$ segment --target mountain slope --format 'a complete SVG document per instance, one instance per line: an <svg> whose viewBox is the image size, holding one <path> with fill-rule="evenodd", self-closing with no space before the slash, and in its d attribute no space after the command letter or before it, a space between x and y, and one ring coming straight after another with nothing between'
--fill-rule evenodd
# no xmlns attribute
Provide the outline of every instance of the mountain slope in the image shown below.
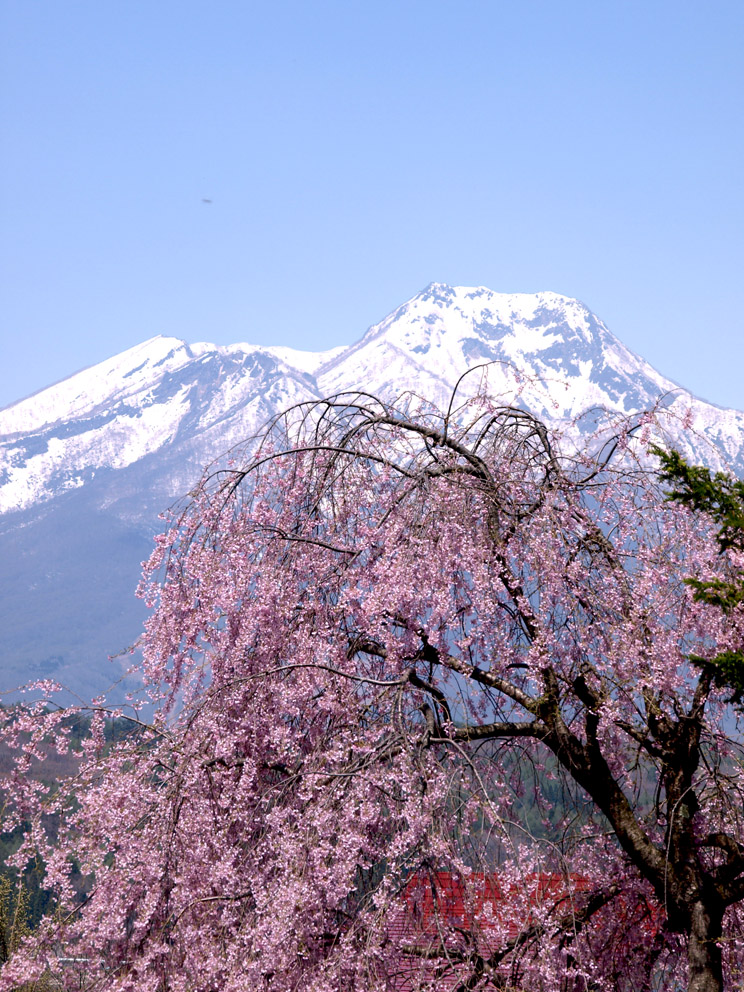
<svg viewBox="0 0 744 992"><path fill-rule="evenodd" d="M520 403L548 422L572 421L588 408L598 407L624 414L652 408L659 402L691 421L696 432L687 432L677 440L692 458L744 469L744 413L700 401L625 347L591 311L579 301L553 293L523 294L497 294L483 287L473 288L433 284L367 331L361 340L319 368L316 378L320 392L326 395L354 385L391 398L406 388L445 406L458 377L467 369L488 362L495 363L478 374L472 374L460 387L465 393L481 386L481 376L486 376L489 393L512 401L518 392Z"/></svg>
<svg viewBox="0 0 744 992"><path fill-rule="evenodd" d="M624 414L661 404L678 414L678 443L691 458L744 471L744 414L697 400L630 351L581 302L552 293L500 295L485 288L452 287L434 283L372 327L353 345L315 354L277 346L189 344L174 338L157 337L0 411L0 561L7 563L0 575L0 615L5 633L3 687L43 674L53 674L84 694L102 687L120 670L107 665L105 656L125 648L140 631L143 610L132 594L139 568L158 526L157 513L194 486L204 465L257 432L265 420L293 404L356 388L392 399L408 391L445 405L463 372L474 369L457 387L464 397L487 382L489 392L525 406L546 420L566 424L594 405ZM680 428L685 417L693 430Z"/></svg>
<svg viewBox="0 0 744 992"><path fill-rule="evenodd" d="M174 495L188 488L205 460L247 436L280 405L316 395L314 382L305 372L288 366L264 350L247 348L221 349L211 345L190 346L173 338L154 338L114 359L84 371L31 398L0 411L0 513L28 507L91 482L99 471L119 470L135 464L161 450L170 464L164 489L156 488L157 495Z"/></svg>

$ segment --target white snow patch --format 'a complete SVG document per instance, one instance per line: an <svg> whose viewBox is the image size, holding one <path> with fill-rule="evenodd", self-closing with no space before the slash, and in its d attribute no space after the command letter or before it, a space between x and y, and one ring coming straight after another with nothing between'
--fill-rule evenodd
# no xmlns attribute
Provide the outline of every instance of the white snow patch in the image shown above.
<svg viewBox="0 0 744 992"><path fill-rule="evenodd" d="M144 385L168 371L182 366L191 360L184 342L180 339L158 336L107 360L83 370L55 384L0 411L0 435L27 434L57 422L95 413L103 407L110 409L116 402L141 390Z"/></svg>
<svg viewBox="0 0 744 992"><path fill-rule="evenodd" d="M324 365L339 357L347 348L346 344L325 351L317 352L304 351L282 346L261 346L260 350L272 355L287 365L304 372L313 375Z"/></svg>

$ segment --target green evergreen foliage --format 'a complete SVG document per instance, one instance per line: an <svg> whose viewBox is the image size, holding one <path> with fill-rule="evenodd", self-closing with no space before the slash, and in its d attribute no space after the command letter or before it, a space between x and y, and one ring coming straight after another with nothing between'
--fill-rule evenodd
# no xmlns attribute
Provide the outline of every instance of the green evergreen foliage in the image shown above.
<svg viewBox="0 0 744 992"><path fill-rule="evenodd" d="M7 867L7 860L20 846L25 827L19 827L12 832L0 834L0 900L4 899L4 886L9 886L12 892L23 890L24 917L30 927L34 929L42 917L49 909L51 900L50 893L44 886L45 871L42 864L37 861L30 861L20 876L18 872ZM15 907L15 901L11 904ZM0 915L0 927L2 918Z"/></svg>
<svg viewBox="0 0 744 992"><path fill-rule="evenodd" d="M667 499L681 504L710 518L717 527L716 539L722 555L731 552L744 553L744 480L734 478L722 472L713 473L706 467L689 465L679 452L655 447L651 450L661 460L660 478L671 487ZM694 590L696 599L718 607L728 614L740 608L744 600L744 571L732 564L730 578L705 580L690 577L686 581ZM696 655L690 659L701 668L711 672L716 686L731 690L731 701L741 706L744 702L744 651L727 650L707 659Z"/></svg>
<svg viewBox="0 0 744 992"><path fill-rule="evenodd" d="M0 875L0 963L7 962L18 949L24 938L31 935L39 917L34 918L33 899L25 878L13 880L8 874ZM27 982L17 988L17 992L47 992L60 987L59 982L54 982L51 975L47 972L39 981Z"/></svg>
<svg viewBox="0 0 744 992"><path fill-rule="evenodd" d="M24 937L28 936L32 931L30 920L29 894L24 879L12 881L10 877L4 875L0 880L0 961L4 962L8 960L18 947Z"/></svg>
<svg viewBox="0 0 744 992"><path fill-rule="evenodd" d="M674 450L667 451L655 446L652 451L661 461L660 477L663 481L673 484L668 499L678 502L696 511L707 514L719 527L717 538L722 552L731 549L744 551L744 480L734 478L722 472L713 473L706 467L689 465L680 453Z"/></svg>

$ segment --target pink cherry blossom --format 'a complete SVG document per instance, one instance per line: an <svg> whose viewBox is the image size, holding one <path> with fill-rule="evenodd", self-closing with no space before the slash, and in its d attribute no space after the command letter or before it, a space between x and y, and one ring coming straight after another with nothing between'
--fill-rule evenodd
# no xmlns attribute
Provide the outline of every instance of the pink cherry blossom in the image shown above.
<svg viewBox="0 0 744 992"><path fill-rule="evenodd" d="M40 856L56 907L0 971L0 991L52 974L55 987L163 992L414 992L480 989L716 992L741 986L743 971L744 832L741 716L690 658L742 647L742 619L695 600L684 580L742 567L718 552L711 526L665 497L652 471L633 461L635 422L578 449L521 409L483 400L444 415L411 400L393 408L365 395L348 395L291 411L225 470L212 469L186 505L173 513L145 569L140 595L153 607L143 640L142 677L152 719L132 718L136 732L110 745L104 734L105 704L98 705L73 778L48 785L32 769L68 744L62 711L33 703L5 711L2 736L18 760L5 781L4 827L28 826L14 865Z"/></svg>

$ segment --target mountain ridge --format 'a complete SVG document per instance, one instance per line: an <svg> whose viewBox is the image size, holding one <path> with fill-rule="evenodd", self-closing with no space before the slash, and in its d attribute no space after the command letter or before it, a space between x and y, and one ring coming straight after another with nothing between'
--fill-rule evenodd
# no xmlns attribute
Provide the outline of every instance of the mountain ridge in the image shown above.
<svg viewBox="0 0 744 992"><path fill-rule="evenodd" d="M172 336L156 336L0 410L0 560L12 563L0 576L0 619L5 635L3 653L6 685L49 673L83 694L100 690L113 676L104 654L117 654L138 636L145 610L133 595L140 563L159 528L158 514L193 488L206 465L255 434L273 416L292 405L360 388L388 400L410 392L445 407L463 371L484 364L488 366L459 384L464 397L486 376L490 392L515 400L555 426L567 429L585 409L600 407L618 416L664 405L683 453L696 461L744 472L744 413L701 401L627 348L581 301L555 293L499 294L485 287L455 287L433 282L368 329L352 344L314 353L276 345L188 343Z"/></svg>
<svg viewBox="0 0 744 992"><path fill-rule="evenodd" d="M721 464L744 465L744 414L700 401L628 349L582 302L554 292L499 294L485 287L455 287L433 282L374 325L350 345L318 352L243 343L221 346L206 342L189 343L171 336L156 336L0 411L0 514L22 509L86 484L103 468L121 469L173 444L184 445L194 484L202 465L258 430L262 422L291 404L358 387L392 400L399 392L419 390L435 403L445 404L456 381L467 368L480 363L493 363L487 372L489 389L502 396L515 391L516 382L508 367L516 367L529 382L520 384L521 402L550 422L570 421L588 407L599 406L625 414L654 405L664 393L670 406L692 406L720 452ZM174 498L184 478L180 471L172 484L159 487L163 500ZM688 442L686 453L700 461L710 456Z"/></svg>

